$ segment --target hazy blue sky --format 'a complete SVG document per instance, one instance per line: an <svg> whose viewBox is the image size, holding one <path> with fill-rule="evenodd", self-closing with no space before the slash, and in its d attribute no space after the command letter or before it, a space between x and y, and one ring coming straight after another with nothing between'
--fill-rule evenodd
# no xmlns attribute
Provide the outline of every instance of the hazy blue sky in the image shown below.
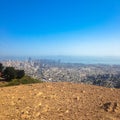
<svg viewBox="0 0 120 120"><path fill-rule="evenodd" d="M103 56L120 56L120 0L0 0L0 56L18 55L22 56L26 55L28 56L49 55L68 55Z"/></svg>

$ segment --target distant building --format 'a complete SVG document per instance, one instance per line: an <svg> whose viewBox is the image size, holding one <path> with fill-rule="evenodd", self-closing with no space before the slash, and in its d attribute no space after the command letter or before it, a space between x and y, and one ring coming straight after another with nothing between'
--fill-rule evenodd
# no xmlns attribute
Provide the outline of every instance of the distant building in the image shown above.
<svg viewBox="0 0 120 120"><path fill-rule="evenodd" d="M31 63L32 59L30 56L28 59L28 63Z"/></svg>

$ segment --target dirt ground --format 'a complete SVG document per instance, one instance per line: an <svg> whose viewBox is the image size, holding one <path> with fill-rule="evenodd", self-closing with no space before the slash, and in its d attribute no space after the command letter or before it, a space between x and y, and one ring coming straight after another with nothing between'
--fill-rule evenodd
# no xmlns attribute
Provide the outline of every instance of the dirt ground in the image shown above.
<svg viewBox="0 0 120 120"><path fill-rule="evenodd" d="M8 87L1 87L0 90L0 120L120 120L120 91L119 89L115 89L100 87L89 85L57 82L59 83L42 83L38 84L24 85Z"/></svg>

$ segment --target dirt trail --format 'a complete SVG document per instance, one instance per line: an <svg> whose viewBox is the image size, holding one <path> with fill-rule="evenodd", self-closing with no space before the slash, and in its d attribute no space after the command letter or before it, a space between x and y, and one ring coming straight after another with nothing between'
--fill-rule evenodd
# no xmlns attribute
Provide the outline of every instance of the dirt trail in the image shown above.
<svg viewBox="0 0 120 120"><path fill-rule="evenodd" d="M61 83L43 83L39 84L23 85L11 87L8 87L0 88L0 120L120 120L120 91L119 89L115 89L100 87L89 85L77 84L69 83L65 83L59 82Z"/></svg>

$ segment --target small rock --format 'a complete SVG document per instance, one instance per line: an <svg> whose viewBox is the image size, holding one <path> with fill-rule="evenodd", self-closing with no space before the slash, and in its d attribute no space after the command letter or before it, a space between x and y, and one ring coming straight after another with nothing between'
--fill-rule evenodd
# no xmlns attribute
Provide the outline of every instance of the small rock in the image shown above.
<svg viewBox="0 0 120 120"><path fill-rule="evenodd" d="M40 103L39 102L38 107L41 107L42 105L42 103Z"/></svg>
<svg viewBox="0 0 120 120"><path fill-rule="evenodd" d="M111 103L113 102L108 102L104 104L103 104L102 108L107 112L118 112L119 110L119 106L117 102Z"/></svg>
<svg viewBox="0 0 120 120"><path fill-rule="evenodd" d="M37 91L37 89L33 89L33 91Z"/></svg>
<svg viewBox="0 0 120 120"><path fill-rule="evenodd" d="M84 89L83 91L80 92L85 93Z"/></svg>
<svg viewBox="0 0 120 120"><path fill-rule="evenodd" d="M36 95L39 96L40 96L44 93L40 92Z"/></svg>
<svg viewBox="0 0 120 120"><path fill-rule="evenodd" d="M26 119L30 118L30 116L26 114L22 114L21 117L21 119Z"/></svg>
<svg viewBox="0 0 120 120"><path fill-rule="evenodd" d="M65 113L69 113L69 110L66 110Z"/></svg>
<svg viewBox="0 0 120 120"><path fill-rule="evenodd" d="M74 97L74 99L75 100L79 101L81 99L79 98L81 97L78 96Z"/></svg>
<svg viewBox="0 0 120 120"><path fill-rule="evenodd" d="M13 99L16 97L12 96L12 100Z"/></svg>
<svg viewBox="0 0 120 120"><path fill-rule="evenodd" d="M37 114L36 112L36 117L39 117L40 115L39 111Z"/></svg>

